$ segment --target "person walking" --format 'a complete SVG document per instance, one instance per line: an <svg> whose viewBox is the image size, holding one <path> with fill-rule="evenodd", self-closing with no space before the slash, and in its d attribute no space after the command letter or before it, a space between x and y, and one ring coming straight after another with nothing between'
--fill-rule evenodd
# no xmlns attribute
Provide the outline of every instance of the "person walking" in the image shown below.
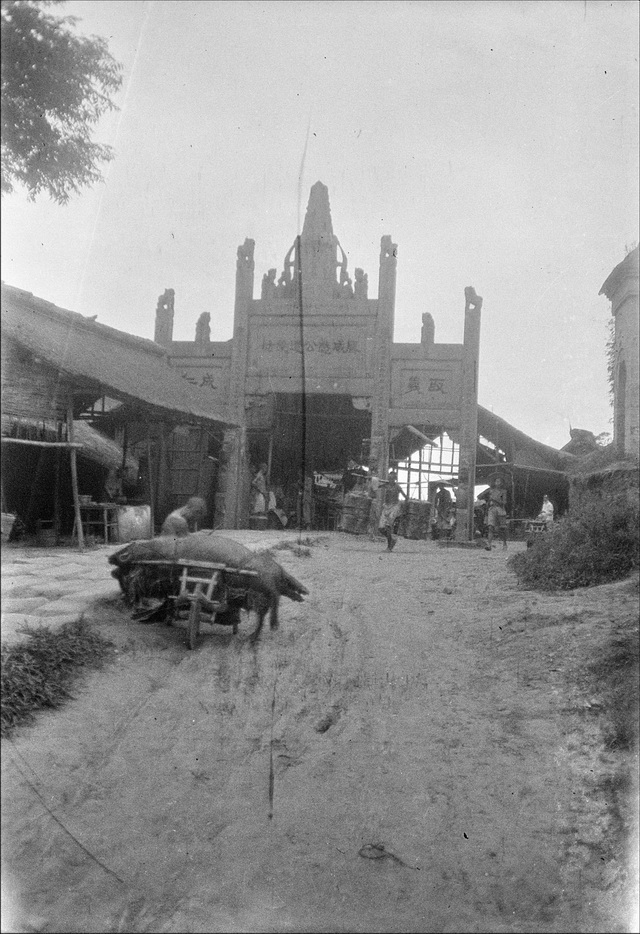
<svg viewBox="0 0 640 934"><path fill-rule="evenodd" d="M491 480L490 488L479 495L479 499L486 499L488 506L486 521L488 532L487 543L484 550L491 550L495 532L498 531L503 542L503 550L507 550L507 491L502 476L496 474Z"/></svg>
<svg viewBox="0 0 640 934"><path fill-rule="evenodd" d="M388 480L384 485L382 508L378 525L379 531L387 538L387 550L391 552L397 543L397 537L393 535L395 521L400 512L401 505L399 499L401 495L406 498L406 495L397 482L397 473L394 471L390 471Z"/></svg>

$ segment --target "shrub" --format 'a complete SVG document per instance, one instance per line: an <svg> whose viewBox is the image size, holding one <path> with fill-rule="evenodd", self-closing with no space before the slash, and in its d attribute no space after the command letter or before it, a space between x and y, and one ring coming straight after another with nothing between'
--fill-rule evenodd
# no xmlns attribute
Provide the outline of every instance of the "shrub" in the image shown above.
<svg viewBox="0 0 640 934"><path fill-rule="evenodd" d="M605 583L626 577L639 562L638 506L621 493L604 499L594 499L584 503L577 512L558 521L525 552L513 556L508 563L524 587L543 590L568 589Z"/></svg>
<svg viewBox="0 0 640 934"><path fill-rule="evenodd" d="M69 689L77 678L79 669L100 666L111 643L92 631L82 617L77 621L65 624L55 631L42 627L24 630L27 637L24 641L11 645L1 644L1 677L0 732L2 736L9 736L15 727L22 723L32 721L34 711L45 707L56 708L70 695Z"/></svg>

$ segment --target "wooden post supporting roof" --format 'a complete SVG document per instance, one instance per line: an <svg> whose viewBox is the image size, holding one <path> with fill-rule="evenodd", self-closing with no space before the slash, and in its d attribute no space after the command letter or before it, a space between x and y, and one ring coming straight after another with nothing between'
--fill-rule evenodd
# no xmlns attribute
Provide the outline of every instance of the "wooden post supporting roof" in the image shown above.
<svg viewBox="0 0 640 934"><path fill-rule="evenodd" d="M148 483L150 506L150 529L152 539L155 535L155 504L154 500L155 494L153 475L152 448L151 428L148 424L147 431L147 452L148 474Z"/></svg>
<svg viewBox="0 0 640 934"><path fill-rule="evenodd" d="M55 451L55 464L54 487L54 528L55 544L58 545L60 540L61 526L61 504L60 500L61 482L62 454L62 450L58 447Z"/></svg>
<svg viewBox="0 0 640 934"><path fill-rule="evenodd" d="M77 468L77 453L73 438L74 434L73 405L72 398L70 395L67 408L67 436L70 447L70 460L72 489L74 504L75 521L77 533L78 547L80 551L84 551L84 535L80 507L78 487Z"/></svg>

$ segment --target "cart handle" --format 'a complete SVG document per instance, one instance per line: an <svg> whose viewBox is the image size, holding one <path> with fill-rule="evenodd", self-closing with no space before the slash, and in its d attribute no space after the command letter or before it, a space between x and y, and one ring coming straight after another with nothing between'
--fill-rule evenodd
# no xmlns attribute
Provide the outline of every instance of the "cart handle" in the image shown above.
<svg viewBox="0 0 640 934"><path fill-rule="evenodd" d="M237 568L219 563L206 562L184 559L179 559L174 561L166 559L162 560L158 560L148 559L149 560L138 561L134 563L146 566L154 566L198 568L215 571L226 571L230 573L255 577L259 576L258 572L247 569Z"/></svg>

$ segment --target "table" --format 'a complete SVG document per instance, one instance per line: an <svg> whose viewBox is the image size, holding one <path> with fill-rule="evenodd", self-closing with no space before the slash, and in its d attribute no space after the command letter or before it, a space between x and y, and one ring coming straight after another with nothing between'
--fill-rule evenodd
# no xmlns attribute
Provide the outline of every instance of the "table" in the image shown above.
<svg viewBox="0 0 640 934"><path fill-rule="evenodd" d="M80 510L83 532L85 537L99 535L104 539L105 545L119 541L118 528L118 505L114 503L92 503L90 504L80 504ZM75 520L71 539L77 538L77 524Z"/></svg>

